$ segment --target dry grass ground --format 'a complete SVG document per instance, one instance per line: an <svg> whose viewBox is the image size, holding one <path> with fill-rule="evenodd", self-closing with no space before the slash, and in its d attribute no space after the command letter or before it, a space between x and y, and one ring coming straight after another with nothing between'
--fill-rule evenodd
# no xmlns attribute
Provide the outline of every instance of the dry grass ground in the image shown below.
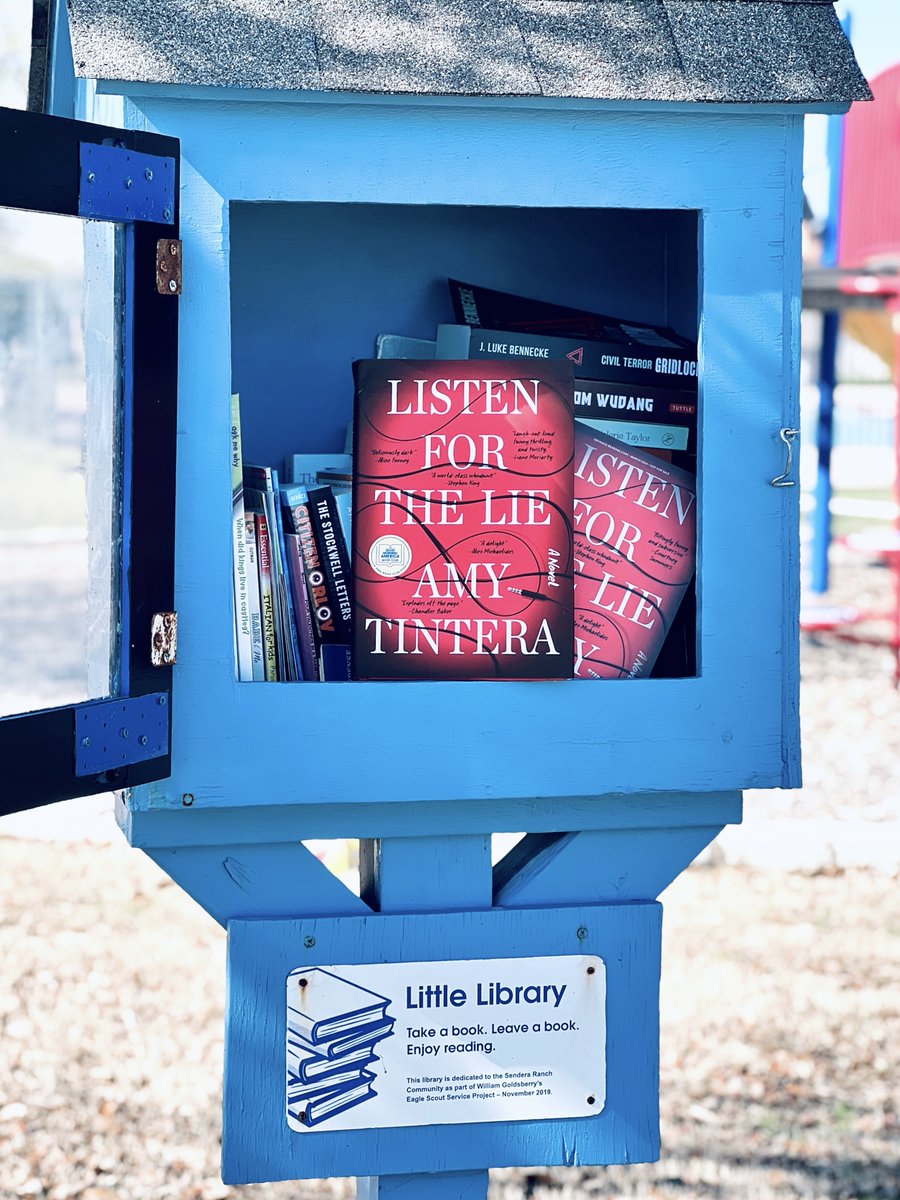
<svg viewBox="0 0 900 1200"><path fill-rule="evenodd" d="M659 1164L602 1170L500 1171L493 1176L491 1200L612 1195L678 1198L900 1200L900 1139L897 1050L900 1045L900 891L895 880L870 872L808 874L754 871L718 866L691 869L663 896L666 905L662 1007L662 1157ZM225 935L141 855L123 846L51 844L0 837L0 1200L28 1197L50 1200L295 1200L353 1195L349 1181L226 1189L218 1176Z"/></svg>

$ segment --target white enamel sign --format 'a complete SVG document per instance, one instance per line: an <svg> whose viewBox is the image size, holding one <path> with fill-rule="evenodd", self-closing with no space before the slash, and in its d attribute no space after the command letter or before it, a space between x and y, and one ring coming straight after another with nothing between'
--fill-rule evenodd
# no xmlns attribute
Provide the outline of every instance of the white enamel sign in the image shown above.
<svg viewBox="0 0 900 1200"><path fill-rule="evenodd" d="M297 1132L591 1116L602 1111L605 1094L605 967L600 957L571 955L554 957L330 966L295 969L287 977L287 1122Z"/></svg>

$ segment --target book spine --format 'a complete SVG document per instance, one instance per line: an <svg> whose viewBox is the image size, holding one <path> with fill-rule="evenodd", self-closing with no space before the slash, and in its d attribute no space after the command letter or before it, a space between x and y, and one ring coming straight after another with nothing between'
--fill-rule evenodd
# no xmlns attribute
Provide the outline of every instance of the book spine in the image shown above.
<svg viewBox="0 0 900 1200"><path fill-rule="evenodd" d="M352 679L351 661L351 646L347 643L324 643L320 650L321 680L332 682L347 681Z"/></svg>
<svg viewBox="0 0 900 1200"><path fill-rule="evenodd" d="M272 484L272 506L275 518L282 571L282 583L285 629L285 651L289 666L289 679L296 681L303 679L297 623L289 577L284 522L277 471L271 470Z"/></svg>
<svg viewBox="0 0 900 1200"><path fill-rule="evenodd" d="M351 553L352 541L352 490L348 490L336 495L335 499L339 519L346 546L349 554ZM351 576L352 574L352 559L351 561Z"/></svg>
<svg viewBox="0 0 900 1200"><path fill-rule="evenodd" d="M232 481L232 524L234 573L235 643L237 655L237 668L238 680L253 680L252 637L247 572L246 529L244 506L239 396L231 395L231 459Z"/></svg>
<svg viewBox="0 0 900 1200"><path fill-rule="evenodd" d="M265 681L264 652L262 626L261 599L259 581L256 518L253 513L246 517L247 576L251 633L253 681Z"/></svg>
<svg viewBox="0 0 900 1200"><path fill-rule="evenodd" d="M308 499L308 490L304 487L290 486L282 490L282 500L286 509L289 526L299 537L310 604L315 623L317 643L337 640L333 612L329 600L323 568L316 543Z"/></svg>
<svg viewBox="0 0 900 1200"><path fill-rule="evenodd" d="M299 671L298 652L294 644L295 632L292 627L292 615L289 599L289 587L282 528L280 524L280 506L277 487L277 473L270 467L245 467L245 484L258 490L261 495L262 508L266 516L269 533L269 546L274 605L279 680L292 681L300 677Z"/></svg>
<svg viewBox="0 0 900 1200"><path fill-rule="evenodd" d="M468 359L522 358L541 361L567 359L573 363L577 378L581 378L649 384L685 390L697 394L697 362L690 352L677 348L660 349L622 343L480 328L456 327L468 329ZM461 353L452 353L453 342L447 326L438 326L438 351L442 357L462 357ZM465 337L459 333L457 337L460 350Z"/></svg>
<svg viewBox="0 0 900 1200"><path fill-rule="evenodd" d="M343 643L349 643L351 632L351 582L350 559L341 526L334 495L330 486L308 489L309 510L330 603L333 611L336 640Z"/></svg>
<svg viewBox="0 0 900 1200"><path fill-rule="evenodd" d="M274 597L271 567L270 542L267 520L263 514L257 514L257 537L261 603L265 681L274 682L278 680L278 671L276 647L276 631Z"/></svg>
<svg viewBox="0 0 900 1200"><path fill-rule="evenodd" d="M294 608L297 624L297 632L303 677L307 682L320 679L314 623L309 594L306 582L303 558L299 536L295 533L286 533L285 538Z"/></svg>

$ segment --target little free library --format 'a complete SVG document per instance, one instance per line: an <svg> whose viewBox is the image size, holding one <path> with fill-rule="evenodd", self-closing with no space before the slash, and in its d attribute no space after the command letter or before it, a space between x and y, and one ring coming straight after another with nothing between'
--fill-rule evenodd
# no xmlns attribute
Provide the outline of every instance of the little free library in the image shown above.
<svg viewBox="0 0 900 1200"><path fill-rule="evenodd" d="M361 1199L478 1200L493 1166L632 1163L658 1158L659 894L728 823L741 822L743 790L800 785L798 697L799 511L793 443L797 434L803 117L839 113L870 93L828 0L317 0L159 4L133 0L37 0L30 111L0 113L0 144L21 169L0 181L0 204L83 222L84 265L86 523L94 578L82 692L68 705L12 711L0 719L10 776L4 812L114 789L121 830L229 932L222 1172L227 1183L356 1175ZM313 845L350 842L359 884L331 872Z"/></svg>

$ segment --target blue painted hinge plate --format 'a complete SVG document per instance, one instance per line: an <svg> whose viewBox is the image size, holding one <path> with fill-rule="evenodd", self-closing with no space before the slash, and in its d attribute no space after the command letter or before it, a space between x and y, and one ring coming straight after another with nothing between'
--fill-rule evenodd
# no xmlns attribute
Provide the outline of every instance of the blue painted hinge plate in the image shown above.
<svg viewBox="0 0 900 1200"><path fill-rule="evenodd" d="M128 222L137 220L171 224L174 216L175 159L141 153L115 146L80 143L80 162L79 215L83 217Z"/></svg>
<svg viewBox="0 0 900 1200"><path fill-rule="evenodd" d="M133 698L95 703L75 709L75 774L79 777L99 774L105 771L164 756L169 752L168 694L163 692Z"/></svg>

